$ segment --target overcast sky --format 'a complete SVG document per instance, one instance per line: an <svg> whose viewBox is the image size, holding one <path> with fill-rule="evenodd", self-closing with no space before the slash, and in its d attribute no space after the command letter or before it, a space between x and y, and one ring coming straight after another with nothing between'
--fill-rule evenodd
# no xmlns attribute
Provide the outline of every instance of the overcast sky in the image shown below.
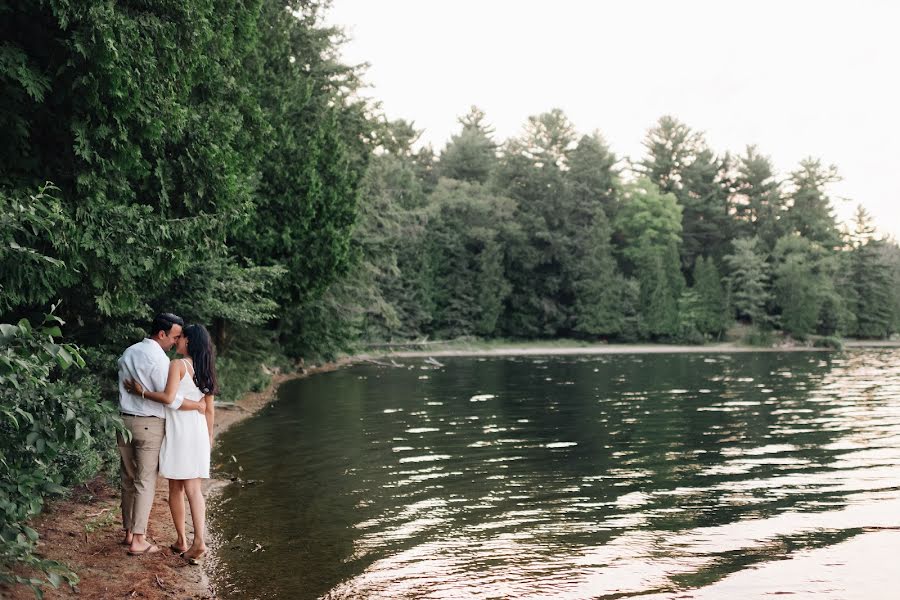
<svg viewBox="0 0 900 600"><path fill-rule="evenodd" d="M849 218L858 202L871 212L880 230L900 238L900 40L900 3L868 0L843 1L769 0L742 1L658 0L581 1L481 0L335 0L326 21L344 27L351 39L342 52L347 63L369 62L365 94L381 101L387 117L411 120L424 132L422 139L439 151L459 126L456 120L474 103L485 111L499 141L520 134L527 117L559 106L583 134L599 129L617 155L640 159L645 132L661 116L670 113L702 133L716 152L741 152L751 143L771 157L783 177L806 155L837 165L844 180L830 189L835 198L839 218Z"/></svg>

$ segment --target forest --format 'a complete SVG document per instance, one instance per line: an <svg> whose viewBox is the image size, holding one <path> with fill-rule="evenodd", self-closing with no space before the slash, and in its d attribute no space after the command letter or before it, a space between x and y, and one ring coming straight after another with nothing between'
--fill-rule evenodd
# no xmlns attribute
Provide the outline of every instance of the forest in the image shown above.
<svg viewBox="0 0 900 600"><path fill-rule="evenodd" d="M477 339L703 343L720 339L738 322L752 344L784 338L839 344L842 336L886 339L900 330L900 246L879 234L862 205L850 227L837 223L828 186L839 178L837 168L818 158L805 159L789 174L779 174L763 150L750 146L739 156L710 148L703 134L669 115L648 126L642 157L617 157L599 132L583 133L557 108L528 118L517 138L497 140L483 111L461 107L458 132L438 150L422 144L412 122L386 119L382 106L362 93L366 69L341 61L342 31L322 25L327 3L314 0L168 1L10 0L0 5L0 324L0 582L40 587L77 581L76 574L36 553L37 532L26 525L47 499L117 463L112 438L121 425L114 400L115 357L141 337L154 312L170 311L209 327L215 336L226 401L266 382L261 364L322 360L387 341Z"/></svg>

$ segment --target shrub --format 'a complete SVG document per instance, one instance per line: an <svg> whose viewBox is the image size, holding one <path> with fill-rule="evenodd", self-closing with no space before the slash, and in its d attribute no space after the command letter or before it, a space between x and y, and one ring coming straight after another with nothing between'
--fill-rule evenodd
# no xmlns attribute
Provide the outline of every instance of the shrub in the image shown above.
<svg viewBox="0 0 900 600"><path fill-rule="evenodd" d="M841 351L845 348L841 338L834 336L826 336L815 339L814 347L829 348Z"/></svg>
<svg viewBox="0 0 900 600"><path fill-rule="evenodd" d="M0 584L21 584L31 587L37 597L42 597L41 587L48 583L55 587L64 581L73 586L79 578L62 563L41 558L35 551L38 534L25 523L40 512L46 497L66 492L66 487L87 480L101 468L117 431L125 431L114 404L101 402L97 379L83 374L84 361L77 346L55 342L61 335L60 326L64 323L51 311L40 327L35 329L26 318L15 324L0 324Z"/></svg>

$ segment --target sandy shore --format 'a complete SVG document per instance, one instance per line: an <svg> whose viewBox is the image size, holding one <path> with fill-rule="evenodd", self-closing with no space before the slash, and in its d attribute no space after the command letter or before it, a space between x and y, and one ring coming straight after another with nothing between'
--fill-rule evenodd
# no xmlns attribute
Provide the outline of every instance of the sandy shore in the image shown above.
<svg viewBox="0 0 900 600"><path fill-rule="evenodd" d="M129 557L120 543L121 535L118 491L99 478L73 490L72 498L48 503L43 513L32 525L41 534L39 549L43 557L64 562L79 574L81 581L76 591L65 588L47 589L46 598L121 598L138 597L152 600L178 598L216 598L215 592L204 569L189 566L167 548L176 536L169 517L166 479L159 479L150 525L150 536L164 549L160 553L143 557ZM258 411L274 398L280 385L288 380L334 370L356 362L381 362L394 357L401 358L465 356L525 356L684 353L717 353L807 351L827 351L827 349L798 346L767 348L748 347L732 343L722 343L700 346L662 345L626 345L600 344L570 347L523 344L483 348L467 348L408 350L372 352L292 373L276 375L266 390L246 395L232 407L220 406L216 414L216 434L220 433ZM900 347L898 341L882 342L849 341L844 344L848 349ZM34 598L29 589L4 590L0 587L0 597L22 600ZM208 492L225 482L209 481Z"/></svg>

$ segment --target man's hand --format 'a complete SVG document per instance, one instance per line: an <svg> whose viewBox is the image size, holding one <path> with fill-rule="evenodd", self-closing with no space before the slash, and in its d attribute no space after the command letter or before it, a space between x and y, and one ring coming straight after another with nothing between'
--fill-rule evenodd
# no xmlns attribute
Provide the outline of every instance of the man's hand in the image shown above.
<svg viewBox="0 0 900 600"><path fill-rule="evenodd" d="M142 395L145 391L142 385L137 381L133 379L126 379L124 383L125 389L130 393L137 395Z"/></svg>

